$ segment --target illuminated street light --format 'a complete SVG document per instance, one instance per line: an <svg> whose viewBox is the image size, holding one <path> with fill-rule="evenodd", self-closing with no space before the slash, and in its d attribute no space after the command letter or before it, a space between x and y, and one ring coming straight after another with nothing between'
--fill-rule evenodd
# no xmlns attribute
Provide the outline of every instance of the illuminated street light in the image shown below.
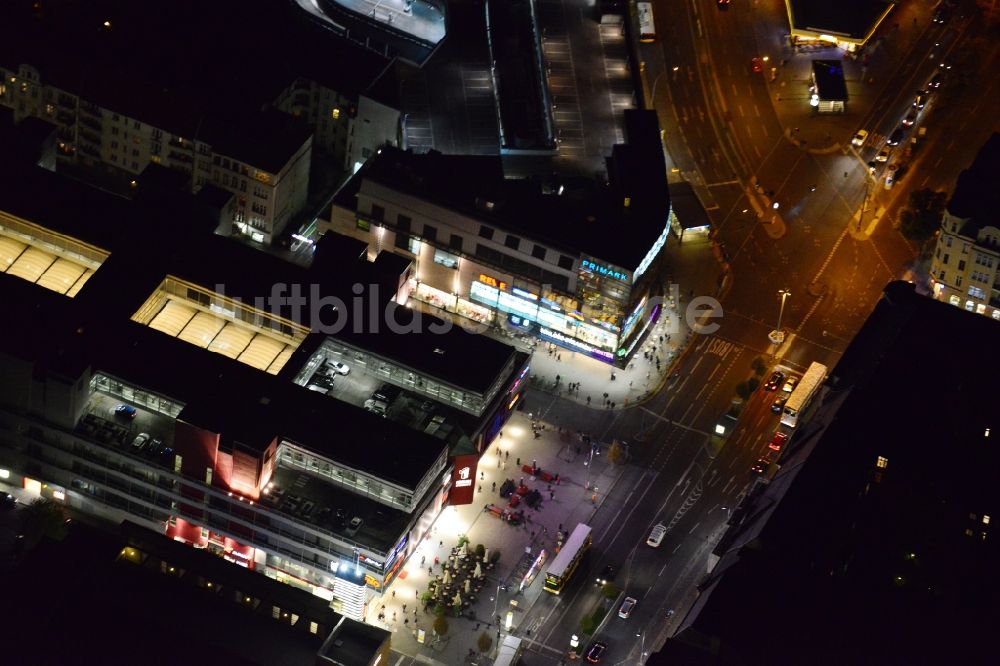
<svg viewBox="0 0 1000 666"><path fill-rule="evenodd" d="M776 210L779 208L779 204L776 200L772 205L772 208Z"/></svg>
<svg viewBox="0 0 1000 666"><path fill-rule="evenodd" d="M781 328L781 324L785 302L790 293L787 289L783 289L778 292L781 299L777 324L776 329L767 335L772 344L779 345L784 341L784 334Z"/></svg>

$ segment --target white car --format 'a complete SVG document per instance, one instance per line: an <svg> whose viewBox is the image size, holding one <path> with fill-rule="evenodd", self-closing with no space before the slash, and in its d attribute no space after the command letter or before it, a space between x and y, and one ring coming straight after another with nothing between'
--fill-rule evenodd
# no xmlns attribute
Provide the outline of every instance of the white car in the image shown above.
<svg viewBox="0 0 1000 666"><path fill-rule="evenodd" d="M648 546L656 548L659 547L667 531L666 527L662 524L658 524L653 527L649 536L646 542Z"/></svg>
<svg viewBox="0 0 1000 666"><path fill-rule="evenodd" d="M878 162L887 162L891 152L889 148L883 148L877 155L875 159Z"/></svg>
<svg viewBox="0 0 1000 666"><path fill-rule="evenodd" d="M868 130L861 129L856 133L852 139L852 145L859 147L863 146L866 141L868 137Z"/></svg>
<svg viewBox="0 0 1000 666"><path fill-rule="evenodd" d="M623 619L627 619L634 608L637 602L635 598L630 597L626 597L619 609L618 613L619 617Z"/></svg>
<svg viewBox="0 0 1000 666"><path fill-rule="evenodd" d="M326 366L334 372L341 375L348 375L350 371L350 367L342 362L334 361L327 361Z"/></svg>

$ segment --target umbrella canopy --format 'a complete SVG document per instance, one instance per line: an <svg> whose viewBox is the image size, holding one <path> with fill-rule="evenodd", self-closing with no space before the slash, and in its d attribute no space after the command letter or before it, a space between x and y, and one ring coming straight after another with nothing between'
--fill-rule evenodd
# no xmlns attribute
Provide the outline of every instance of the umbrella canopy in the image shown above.
<svg viewBox="0 0 1000 666"><path fill-rule="evenodd" d="M489 553L489 549L487 548L484 550L484 554L482 560L484 563L488 561Z"/></svg>
<svg viewBox="0 0 1000 666"><path fill-rule="evenodd" d="M482 578L482 571L480 563L477 562L475 568L474 572L474 576L477 578Z"/></svg>
<svg viewBox="0 0 1000 666"><path fill-rule="evenodd" d="M455 596L453 600L453 605L460 606L462 602L461 598L460 593L456 592Z"/></svg>
<svg viewBox="0 0 1000 666"><path fill-rule="evenodd" d="M469 579L465 579L464 584L464 589L466 594L470 594L470 581Z"/></svg>
<svg viewBox="0 0 1000 666"><path fill-rule="evenodd" d="M447 570L445 570L443 581L444 585L448 585L449 584L451 579L450 576L450 572Z"/></svg>

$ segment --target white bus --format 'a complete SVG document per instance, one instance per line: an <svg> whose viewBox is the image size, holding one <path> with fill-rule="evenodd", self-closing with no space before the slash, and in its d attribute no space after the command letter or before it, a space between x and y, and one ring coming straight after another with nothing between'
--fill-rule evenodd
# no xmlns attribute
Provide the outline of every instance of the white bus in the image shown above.
<svg viewBox="0 0 1000 666"><path fill-rule="evenodd" d="M656 38L652 4L651 2L637 2L637 10L639 22L639 42L648 43L654 42Z"/></svg>
<svg viewBox="0 0 1000 666"><path fill-rule="evenodd" d="M552 563L547 569L544 587L546 591L558 595L571 577L583 557L589 549L592 543L591 528L581 523L576 526Z"/></svg>
<svg viewBox="0 0 1000 666"><path fill-rule="evenodd" d="M827 367L821 364L813 362L809 367L787 400L782 411L781 423L791 428L796 426L799 414L816 392L827 376Z"/></svg>

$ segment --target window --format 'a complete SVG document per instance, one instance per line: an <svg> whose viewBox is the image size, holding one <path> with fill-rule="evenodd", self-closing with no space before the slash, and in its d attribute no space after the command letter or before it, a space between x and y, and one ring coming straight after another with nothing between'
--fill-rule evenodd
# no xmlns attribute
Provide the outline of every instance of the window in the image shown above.
<svg viewBox="0 0 1000 666"><path fill-rule="evenodd" d="M369 232L370 230L370 223L366 220L360 219L359 217L356 221L357 230L358 229L362 231Z"/></svg>
<svg viewBox="0 0 1000 666"><path fill-rule="evenodd" d="M965 260L959 260L958 265L958 270L961 271L965 270L966 263Z"/></svg>
<svg viewBox="0 0 1000 666"><path fill-rule="evenodd" d="M505 242L506 247L516 250L520 249L519 248L521 238L511 235L507 235Z"/></svg>
<svg viewBox="0 0 1000 666"><path fill-rule="evenodd" d="M180 474L182 465L182 456L176 453L174 463L174 473Z"/></svg>
<svg viewBox="0 0 1000 666"><path fill-rule="evenodd" d="M316 622L312 621L310 623L309 630L311 634L317 634L318 632L318 625Z"/></svg>
<svg viewBox="0 0 1000 666"><path fill-rule="evenodd" d="M1000 320L1000 309L994 309L991 314L992 318L996 320Z"/></svg>
<svg viewBox="0 0 1000 666"><path fill-rule="evenodd" d="M567 270L571 270L573 265L573 259L569 257L564 255L560 255L558 262L558 267Z"/></svg>
<svg viewBox="0 0 1000 666"><path fill-rule="evenodd" d="M436 228L432 226L428 225L424 225L423 234L422 234L424 239L431 242L436 241Z"/></svg>
<svg viewBox="0 0 1000 666"><path fill-rule="evenodd" d="M952 245L952 237L950 236L945 236L944 241L945 239L945 245L950 248Z"/></svg>
<svg viewBox="0 0 1000 666"><path fill-rule="evenodd" d="M956 295L951 295L949 298L949 303L954 306L959 306L960 304L960 298Z"/></svg>
<svg viewBox="0 0 1000 666"><path fill-rule="evenodd" d="M544 260L546 255L546 248L543 246L535 244L532 251L532 257L539 259Z"/></svg>
<svg viewBox="0 0 1000 666"><path fill-rule="evenodd" d="M955 285L956 283L956 287L960 287L962 284L962 280L963 280L962 276L958 276L957 275Z"/></svg>
<svg viewBox="0 0 1000 666"><path fill-rule="evenodd" d="M401 214L397 216L397 226L400 231L410 233L412 224L412 219L408 216Z"/></svg>
<svg viewBox="0 0 1000 666"><path fill-rule="evenodd" d="M435 248L433 261L437 264L453 269L458 269L459 257L455 255Z"/></svg>
<svg viewBox="0 0 1000 666"><path fill-rule="evenodd" d="M950 255L951 254L945 253L942 262L943 263L947 265L949 263Z"/></svg>
<svg viewBox="0 0 1000 666"><path fill-rule="evenodd" d="M965 309L968 311L972 312L974 309L975 303L971 300L967 300L965 304Z"/></svg>
<svg viewBox="0 0 1000 666"><path fill-rule="evenodd" d="M371 211L371 216L374 220L379 221L384 221L385 215L385 210L383 207L376 204L372 204Z"/></svg>
<svg viewBox="0 0 1000 666"><path fill-rule="evenodd" d="M119 135L119 131L117 127L112 127L111 130L111 134L115 136Z"/></svg>
<svg viewBox="0 0 1000 666"><path fill-rule="evenodd" d="M886 469L888 464L888 458L881 456L877 456L876 466L880 469Z"/></svg>
<svg viewBox="0 0 1000 666"><path fill-rule="evenodd" d="M421 251L422 243L418 238L410 236L409 239L408 248L409 252L419 256Z"/></svg>
<svg viewBox="0 0 1000 666"><path fill-rule="evenodd" d="M118 141L112 141L111 143L111 147L112 149L116 149L120 146L119 145Z"/></svg>
<svg viewBox="0 0 1000 666"><path fill-rule="evenodd" d="M981 303L976 305L976 313L979 314L984 314L986 306Z"/></svg>
<svg viewBox="0 0 1000 666"><path fill-rule="evenodd" d="M212 481L213 471L211 467L207 467L205 473L205 485L211 485Z"/></svg>
<svg viewBox="0 0 1000 666"><path fill-rule="evenodd" d="M494 235L494 229L490 227L485 226L481 226L479 230L479 236L483 238L488 240L492 240Z"/></svg>
<svg viewBox="0 0 1000 666"><path fill-rule="evenodd" d="M396 233L394 243L395 247L402 249L409 249L410 238L409 234L403 233Z"/></svg>

